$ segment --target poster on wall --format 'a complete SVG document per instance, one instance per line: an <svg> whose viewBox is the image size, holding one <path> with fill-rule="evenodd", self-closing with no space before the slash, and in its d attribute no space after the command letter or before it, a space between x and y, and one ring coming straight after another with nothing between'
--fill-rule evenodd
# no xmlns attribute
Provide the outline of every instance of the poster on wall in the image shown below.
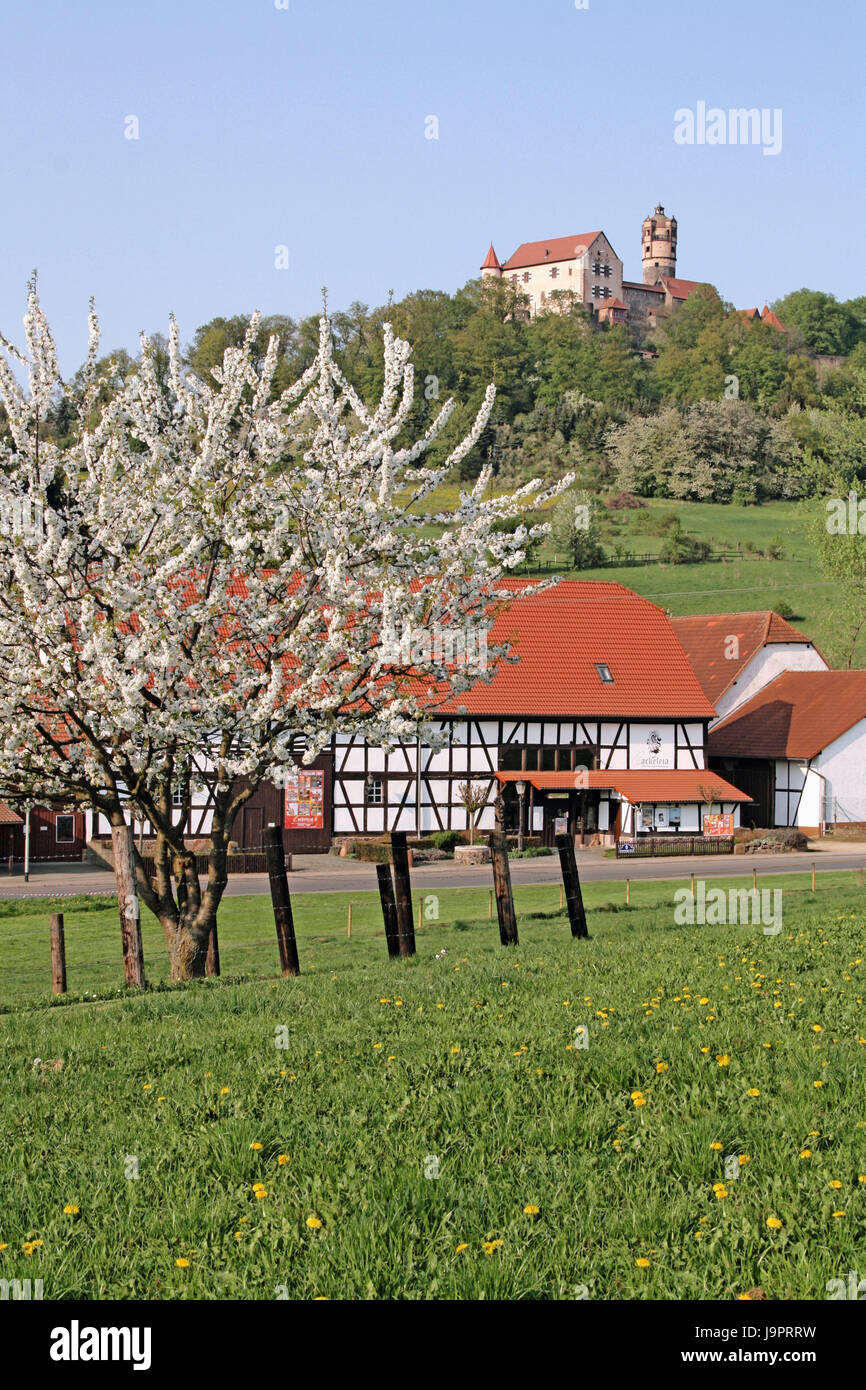
<svg viewBox="0 0 866 1390"><path fill-rule="evenodd" d="M703 814L703 835L708 836L734 836L734 817L732 812L722 814Z"/></svg>
<svg viewBox="0 0 866 1390"><path fill-rule="evenodd" d="M324 825L324 772L320 770L298 771L287 777L286 784L284 825L286 829L322 829Z"/></svg>

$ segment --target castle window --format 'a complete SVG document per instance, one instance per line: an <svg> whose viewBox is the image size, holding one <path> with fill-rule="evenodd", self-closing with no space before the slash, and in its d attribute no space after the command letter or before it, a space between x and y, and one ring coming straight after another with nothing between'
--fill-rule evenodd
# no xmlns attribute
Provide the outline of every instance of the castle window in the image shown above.
<svg viewBox="0 0 866 1390"><path fill-rule="evenodd" d="M557 266L552 266L550 269L550 277L554 279L558 277L559 270Z"/></svg>
<svg viewBox="0 0 866 1390"><path fill-rule="evenodd" d="M524 271L523 275L523 279L524 283L528 283L530 279L530 271Z"/></svg>

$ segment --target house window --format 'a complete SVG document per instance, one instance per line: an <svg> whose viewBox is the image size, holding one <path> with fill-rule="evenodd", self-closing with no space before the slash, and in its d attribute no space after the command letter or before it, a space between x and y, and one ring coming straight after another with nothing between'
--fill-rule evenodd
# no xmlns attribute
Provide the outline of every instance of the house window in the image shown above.
<svg viewBox="0 0 866 1390"><path fill-rule="evenodd" d="M552 266L550 269L550 277L555 280L558 276L559 271L557 266Z"/></svg>
<svg viewBox="0 0 866 1390"><path fill-rule="evenodd" d="M367 805L381 805L383 802L383 781L379 778L368 777L365 784Z"/></svg>
<svg viewBox="0 0 866 1390"><path fill-rule="evenodd" d="M181 808L183 805L183 793L181 789L174 789L172 793L172 806L175 808Z"/></svg>
<svg viewBox="0 0 866 1390"><path fill-rule="evenodd" d="M614 683L614 678L609 666L604 663L594 663L598 674L602 682L607 684Z"/></svg>
<svg viewBox="0 0 866 1390"><path fill-rule="evenodd" d="M511 276L512 283L515 287L518 283L518 277L516 273Z"/></svg>
<svg viewBox="0 0 866 1390"><path fill-rule="evenodd" d="M75 838L74 829L74 815L57 815L55 821L55 838L57 843L73 843Z"/></svg>
<svg viewBox="0 0 866 1390"><path fill-rule="evenodd" d="M523 274L523 279L524 283L528 283L530 279L530 272L526 270Z"/></svg>

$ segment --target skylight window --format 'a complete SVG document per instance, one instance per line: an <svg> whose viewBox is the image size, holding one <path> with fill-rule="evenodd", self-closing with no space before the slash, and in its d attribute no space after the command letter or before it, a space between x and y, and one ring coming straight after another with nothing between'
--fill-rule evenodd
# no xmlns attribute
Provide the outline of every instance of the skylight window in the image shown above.
<svg viewBox="0 0 866 1390"><path fill-rule="evenodd" d="M603 663L595 663L595 667L602 682L606 684L610 684L614 683L614 678L609 666Z"/></svg>

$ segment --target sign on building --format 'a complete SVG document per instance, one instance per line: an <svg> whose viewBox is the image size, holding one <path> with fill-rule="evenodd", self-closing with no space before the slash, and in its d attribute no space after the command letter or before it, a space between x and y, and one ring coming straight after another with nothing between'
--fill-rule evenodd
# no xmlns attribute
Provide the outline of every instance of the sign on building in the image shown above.
<svg viewBox="0 0 866 1390"><path fill-rule="evenodd" d="M284 824L286 829L322 829L324 824L324 772L320 770L298 771L286 778L285 816Z"/></svg>
<svg viewBox="0 0 866 1390"><path fill-rule="evenodd" d="M734 836L734 817L732 813L722 814L703 814L703 835L708 836Z"/></svg>

